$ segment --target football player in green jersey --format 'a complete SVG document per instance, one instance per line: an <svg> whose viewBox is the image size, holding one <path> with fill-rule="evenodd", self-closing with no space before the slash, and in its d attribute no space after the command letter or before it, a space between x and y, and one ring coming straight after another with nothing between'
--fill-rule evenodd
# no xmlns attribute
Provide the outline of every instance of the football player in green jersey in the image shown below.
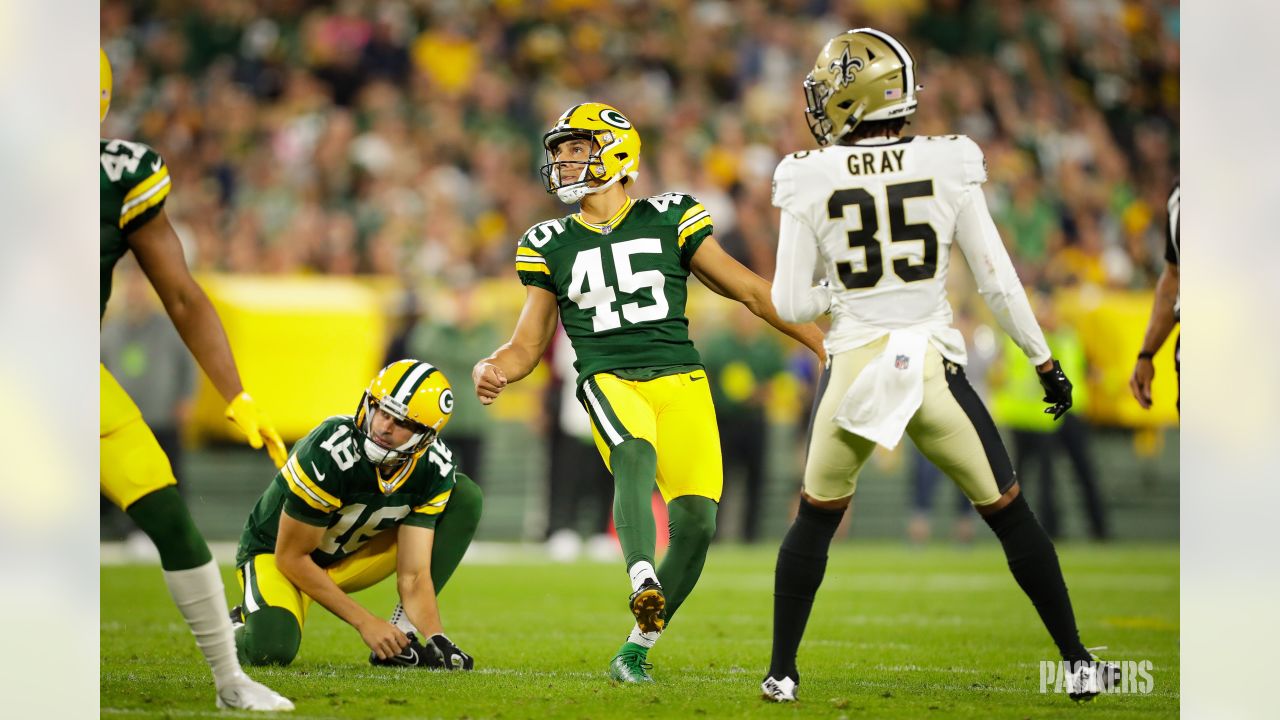
<svg viewBox="0 0 1280 720"><path fill-rule="evenodd" d="M528 295L511 339L472 369L477 395L486 406L494 401L506 385L526 377L537 365L560 319L577 353L578 396L591 417L597 447L615 479L614 518L632 587L630 606L637 624L609 666L610 677L620 682L649 682L647 653L698 581L715 528L717 507L723 486L722 461L714 409L700 356L689 338L685 309L690 272L717 294L743 303L757 315L823 357L822 334L814 324L792 325L780 320L770 298L770 283L735 261L714 241L711 214L692 196L674 192L638 200L629 196L626 187L638 177L641 144L637 130L617 109L601 103L584 103L570 108L542 138L548 161L541 170L547 189L567 204L580 205L580 212L533 226L519 242L514 263ZM670 544L661 566L654 570L656 532L650 499L655 482L669 508Z"/></svg>
<svg viewBox="0 0 1280 720"><path fill-rule="evenodd" d="M293 710L292 702L246 676L237 661L220 572L178 491L170 463L133 401L105 367L100 365L100 481L102 493L128 514L156 545L168 587L214 675L218 707L248 710ZM280 438L243 387L223 327L208 298L188 272L180 243L162 208L170 190L169 171L158 154L146 145L119 140L100 140L100 231L101 315L110 295L113 266L125 253L132 251L192 354L229 404L225 415L244 432L255 449L265 446L278 467L287 456ZM100 121L104 120L111 100L112 78L108 58L100 49Z"/></svg>
<svg viewBox="0 0 1280 720"><path fill-rule="evenodd" d="M482 496L478 485L456 469L451 452L438 437L454 410L454 395L444 374L426 362L408 359L389 364L372 380L354 415L327 418L294 446L292 455L253 508L242 534L236 559L244 604L232 610L241 660L253 664L289 664L296 656L310 603L313 599L355 628L371 651L372 664L471 670L474 660L444 636L436 596L457 567L473 537L481 515ZM389 623L371 613L349 596L395 573L400 600Z"/></svg>

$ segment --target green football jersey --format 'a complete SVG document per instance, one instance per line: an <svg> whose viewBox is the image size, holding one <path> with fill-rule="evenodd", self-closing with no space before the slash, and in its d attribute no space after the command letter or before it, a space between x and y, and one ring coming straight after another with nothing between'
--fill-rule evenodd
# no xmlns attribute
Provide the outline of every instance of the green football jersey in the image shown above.
<svg viewBox="0 0 1280 720"><path fill-rule="evenodd" d="M432 529L446 506L456 480L452 453L439 438L423 454L406 462L390 478L382 479L359 445L352 416L337 416L327 419L296 444L286 466L278 472L252 510L241 536L236 558L238 567L255 555L274 553L281 511L298 521L326 529L321 543L311 556L320 567L327 567L352 554L383 531L394 530L400 523Z"/></svg>
<svg viewBox="0 0 1280 720"><path fill-rule="evenodd" d="M129 250L127 236L159 213L170 191L170 180L167 167L159 154L147 145L118 139L101 139L100 147L100 318L103 313L111 292L113 270L117 261Z"/></svg>
<svg viewBox="0 0 1280 720"><path fill-rule="evenodd" d="M576 214L534 225L519 241L515 266L522 284L540 287L556 294L562 323L574 346L579 382L597 372L696 365L702 362L689 336L685 311L690 263L700 244L714 232L710 215L697 199L674 192L643 199L629 199L609 231L587 224Z"/></svg>

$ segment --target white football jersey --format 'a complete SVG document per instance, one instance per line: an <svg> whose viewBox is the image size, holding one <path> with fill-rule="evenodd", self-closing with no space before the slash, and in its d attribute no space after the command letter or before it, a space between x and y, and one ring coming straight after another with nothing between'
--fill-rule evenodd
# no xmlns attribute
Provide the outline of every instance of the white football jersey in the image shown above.
<svg viewBox="0 0 1280 720"><path fill-rule="evenodd" d="M896 329L913 327L929 330L934 344L947 359L965 363L964 338L952 325L952 312L945 289L952 243L958 241L975 275L981 292L1002 325L1035 362L1043 362L1050 355L988 210L980 187L986 179L985 159L979 147L965 135L865 139L855 144L794 153L784 158L775 171L773 203L784 212L774 299L781 315L791 321L807 320L829 308L834 320L827 338L827 352L836 353L864 345ZM815 268L825 275L827 288L812 288Z"/></svg>

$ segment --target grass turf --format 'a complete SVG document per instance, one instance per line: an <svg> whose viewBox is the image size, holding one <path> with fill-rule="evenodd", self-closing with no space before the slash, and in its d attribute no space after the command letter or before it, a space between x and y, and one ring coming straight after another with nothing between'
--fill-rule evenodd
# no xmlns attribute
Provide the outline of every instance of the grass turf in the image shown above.
<svg viewBox="0 0 1280 720"><path fill-rule="evenodd" d="M702 581L651 655L657 685L638 687L611 687L605 666L630 629L625 575L620 566L593 564L463 564L440 599L449 636L478 660L473 673L374 669L358 634L317 605L311 611L298 659L288 668L254 668L250 673L295 700L295 718L343 718L872 717L876 718L975 717L1041 718L1073 715L1111 718L1174 717L1178 714L1179 636L1178 554L1176 546L1063 546L1060 553L1085 645L1106 645L1105 658L1153 662L1151 694L1108 695L1078 707L1062 695L1040 693L1039 661L1057 656L1032 607L1013 581L997 545L989 543L963 549L842 543L835 547L800 653L801 702L783 706L762 703L757 689L770 657L774 547L713 546ZM215 711L211 679L154 566L114 566L101 569L101 709L106 718L235 716ZM355 596L375 613L389 613L394 603L394 582L385 582ZM229 567L224 582L238 587Z"/></svg>

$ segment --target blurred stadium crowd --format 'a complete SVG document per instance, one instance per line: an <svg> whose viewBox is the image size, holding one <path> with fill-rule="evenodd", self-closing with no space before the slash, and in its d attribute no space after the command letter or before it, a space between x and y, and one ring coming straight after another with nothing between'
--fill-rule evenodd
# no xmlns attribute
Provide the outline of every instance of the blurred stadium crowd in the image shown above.
<svg viewBox="0 0 1280 720"><path fill-rule="evenodd" d="M773 169L783 154L815 147L803 118L802 80L825 40L849 28L873 26L897 36L914 52L923 89L909 134L968 134L986 151L989 204L1056 354L1077 384L1077 412L1058 426L1045 419L1038 381L1015 348L990 330L969 272L949 275L957 325L971 342L969 374L1009 437L1017 469L1055 535L1052 457L1065 450L1095 538L1109 537L1099 488L1114 497L1135 490L1148 513L1112 524L1176 537L1176 478L1163 500L1152 493L1151 470L1132 471L1162 447L1151 431L1111 441L1109 454L1090 446L1088 420L1129 428L1172 422L1172 371L1164 419L1149 421L1124 392L1151 295L1129 296L1129 323L1081 325L1079 296L1115 308L1126 290L1150 290L1164 265L1165 202L1179 162L1179 13L1173 0L546 0L527 2L504 0L103 0L101 37L115 72L115 97L101 134L149 143L166 158L177 189L165 205L197 272L279 277L346 276L396 289L386 357L426 356L462 387L473 362L501 342L514 319L484 300L486 280L520 295L510 250L530 224L572 212L541 187L542 135L566 107L588 99L614 104L638 126L644 145L637 195L691 192L712 211L716 236L729 252L765 277L773 277L777 214L769 199ZM741 475L744 491L726 491L740 538L757 540L775 518L760 506L791 500L801 461L796 440L761 441L775 424L802 432L815 381L811 358L801 350L788 355L765 326L742 313L699 315L692 328L712 377L729 476ZM104 324L103 359L139 401L177 466L191 407L191 383L156 383L156 368L191 362L166 319L131 298L146 292L135 271L120 284L126 313ZM511 415L549 447L547 536L576 526L596 533L608 517L608 482L563 470L600 471L584 418L572 419L573 397L557 398L571 372L554 350L546 389ZM494 440L493 424L469 391L461 392L447 440L483 478L496 517L507 513L511 534L530 534L524 481L545 474ZM923 539L940 475L922 457L910 454L910 537ZM581 498L581 509L558 513L560 497ZM209 425L224 426L217 401Z"/></svg>
<svg viewBox="0 0 1280 720"><path fill-rule="evenodd" d="M140 3L104 1L101 34L116 71L116 101L102 134L145 141L163 152L178 188L167 207L199 269L249 273L399 274L408 282L510 276L509 248L528 225L567 210L544 192L536 176L542 133L566 106L588 98L616 104L639 126L645 145L639 193L691 191L712 210L718 237L733 254L767 277L772 273L776 216L768 201L771 173L782 154L814 146L803 122L801 80L824 40L846 28L872 25L897 35L914 51L925 90L909 133L971 135L988 154L992 208L1027 286L1083 283L1120 288L1150 287L1160 269L1165 200L1177 165L1179 44L1177 3L1166 0L921 0L657 1L351 0L323 3L300 0L156 0Z"/></svg>

